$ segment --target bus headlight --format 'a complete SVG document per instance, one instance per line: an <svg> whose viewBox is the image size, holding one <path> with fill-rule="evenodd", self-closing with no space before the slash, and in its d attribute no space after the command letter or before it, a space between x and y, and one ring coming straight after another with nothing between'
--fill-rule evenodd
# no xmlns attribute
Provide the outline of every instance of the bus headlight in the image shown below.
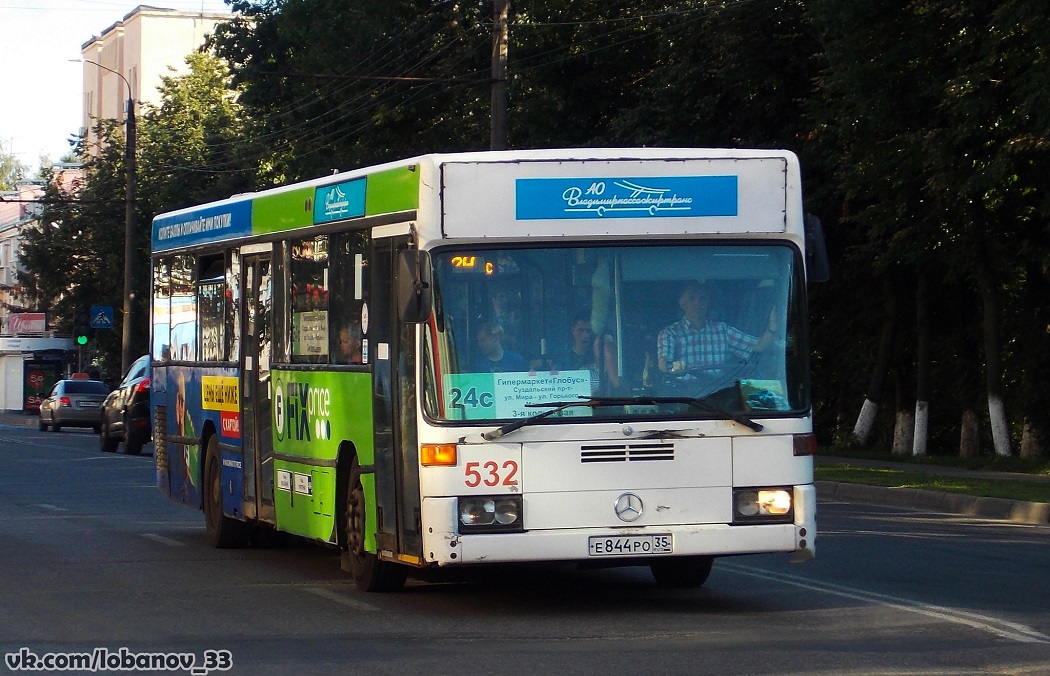
<svg viewBox="0 0 1050 676"><path fill-rule="evenodd" d="M745 489L735 489L733 493L734 523L747 523L764 522L784 523L793 521L792 490L785 488L749 488Z"/></svg>
<svg viewBox="0 0 1050 676"><path fill-rule="evenodd" d="M461 533L512 532L523 531L522 507L523 503L521 496L466 496L458 498L459 529Z"/></svg>

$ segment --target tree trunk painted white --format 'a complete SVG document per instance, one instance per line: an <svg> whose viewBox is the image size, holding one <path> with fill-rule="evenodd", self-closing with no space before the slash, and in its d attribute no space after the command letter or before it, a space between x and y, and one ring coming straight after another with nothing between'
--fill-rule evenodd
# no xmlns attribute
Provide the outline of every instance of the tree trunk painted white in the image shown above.
<svg viewBox="0 0 1050 676"><path fill-rule="evenodd" d="M988 406L993 442L995 453L1000 456L1011 456L1012 452L1011 448L1007 421L1003 402L1001 398L993 395L989 395Z"/></svg>
<svg viewBox="0 0 1050 676"><path fill-rule="evenodd" d="M1045 441L1039 427L1033 424L1030 420L1026 420L1023 425L1023 429L1019 455L1023 458L1042 458L1046 455Z"/></svg>
<svg viewBox="0 0 1050 676"><path fill-rule="evenodd" d="M897 413L893 441L892 453L896 455L906 455L911 452L913 443L914 425L914 414L909 410L899 410Z"/></svg>
<svg viewBox="0 0 1050 676"><path fill-rule="evenodd" d="M862 445L866 445L874 424L878 410L878 404L867 398L865 398L853 432L858 444Z"/></svg>
<svg viewBox="0 0 1050 676"><path fill-rule="evenodd" d="M972 410L968 409L963 412L961 422L960 443L959 456L963 458L974 458L978 456L980 451L979 426L977 414Z"/></svg>
<svg viewBox="0 0 1050 676"><path fill-rule="evenodd" d="M926 455L927 449L928 427L929 419L929 403L925 401L917 401L915 411L914 432L912 454L916 456L922 456Z"/></svg>

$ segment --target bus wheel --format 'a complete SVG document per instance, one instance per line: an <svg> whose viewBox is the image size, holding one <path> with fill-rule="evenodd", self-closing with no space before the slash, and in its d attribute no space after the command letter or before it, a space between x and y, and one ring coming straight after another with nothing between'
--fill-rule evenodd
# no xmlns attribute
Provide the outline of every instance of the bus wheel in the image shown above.
<svg viewBox="0 0 1050 676"><path fill-rule="evenodd" d="M250 524L226 516L222 510L222 487L217 437L213 434L208 441L204 469L203 486L203 509L205 517L208 544L217 548L239 548L249 545Z"/></svg>
<svg viewBox="0 0 1050 676"><path fill-rule="evenodd" d="M407 573L403 566L389 562L382 561L374 554L366 551L365 546L366 520L366 504L359 463L355 457L352 461L349 473L346 509L346 533L347 551L344 555L344 568L352 574L356 585L361 590L367 592L387 592L398 591L403 587Z"/></svg>
<svg viewBox="0 0 1050 676"><path fill-rule="evenodd" d="M702 586L706 581L710 573L714 558L710 556L688 556L663 559L650 562L650 570L658 585L667 588L696 588Z"/></svg>

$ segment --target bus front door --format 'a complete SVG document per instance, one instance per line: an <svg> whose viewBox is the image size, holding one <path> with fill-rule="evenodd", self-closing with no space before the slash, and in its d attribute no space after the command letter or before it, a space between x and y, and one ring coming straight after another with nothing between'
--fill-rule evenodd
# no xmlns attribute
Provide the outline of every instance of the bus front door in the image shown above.
<svg viewBox="0 0 1050 676"><path fill-rule="evenodd" d="M373 388L376 498L380 514L376 537L378 548L404 555L411 559L422 560L421 510L418 473L418 450L415 413L416 407L415 378L416 362L415 325L401 322L397 311L395 295L398 253L408 247L408 237L374 239L373 276L369 344L375 346Z"/></svg>
<svg viewBox="0 0 1050 676"><path fill-rule="evenodd" d="M276 519L273 498L274 494L273 447L271 425L270 360L272 348L272 257L268 254L244 256L242 263L245 299L242 330L243 344L241 389L242 393L244 466L245 514L274 525Z"/></svg>

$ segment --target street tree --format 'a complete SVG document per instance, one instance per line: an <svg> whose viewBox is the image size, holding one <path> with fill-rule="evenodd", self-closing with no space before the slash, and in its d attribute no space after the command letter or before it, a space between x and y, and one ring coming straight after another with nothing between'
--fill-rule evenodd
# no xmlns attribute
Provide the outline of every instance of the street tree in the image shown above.
<svg viewBox="0 0 1050 676"><path fill-rule="evenodd" d="M26 176L28 169L23 163L18 160L17 156L6 150L0 143L0 190L13 190L19 181Z"/></svg>

